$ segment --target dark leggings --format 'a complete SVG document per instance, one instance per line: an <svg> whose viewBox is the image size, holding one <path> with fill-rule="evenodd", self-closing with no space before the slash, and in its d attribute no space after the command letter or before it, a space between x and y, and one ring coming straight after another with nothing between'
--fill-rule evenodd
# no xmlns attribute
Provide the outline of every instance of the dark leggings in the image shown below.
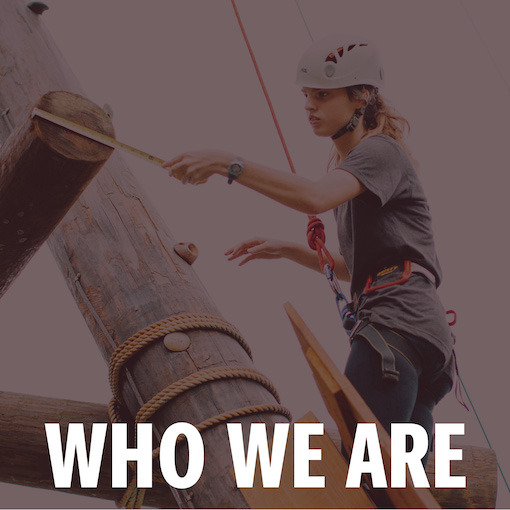
<svg viewBox="0 0 510 510"><path fill-rule="evenodd" d="M391 422L408 422L420 424L427 432L429 439L429 451L431 446L434 422L432 412L437 401L448 392L451 387L451 382L447 379L443 379L439 389L441 395L432 393L431 387L426 387L425 377L421 377L413 365L399 352L392 348L395 359L396 368L399 372L399 381L383 380L381 368L381 359L379 354L364 338L356 337L352 343L351 350L345 369L345 374L362 397L385 429L390 432ZM420 352L424 365L424 371L428 368L436 369L444 364L439 353L432 345L419 341ZM422 461L425 467L428 457L428 452Z"/></svg>

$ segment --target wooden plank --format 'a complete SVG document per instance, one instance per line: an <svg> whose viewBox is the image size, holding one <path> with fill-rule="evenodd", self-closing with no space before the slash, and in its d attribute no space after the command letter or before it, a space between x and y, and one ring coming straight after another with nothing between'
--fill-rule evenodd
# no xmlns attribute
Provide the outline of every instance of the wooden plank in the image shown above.
<svg viewBox="0 0 510 510"><path fill-rule="evenodd" d="M53 126L46 121L27 117L0 148L0 297L5 293L10 285L63 217L82 191L105 163L112 151L100 144L89 141L64 129ZM64 92L46 93L37 103L39 107L85 124L106 133L114 134L110 119L102 109L80 96Z"/></svg>
<svg viewBox="0 0 510 510"><path fill-rule="evenodd" d="M348 450L352 447L352 443L355 431L355 424L361 422L376 423L386 473L390 474L390 454L391 448L389 436L374 415L347 378L336 366L290 303L286 303L284 307L295 331L322 395L329 412L337 424L342 443L346 445ZM439 505L428 489L417 489L412 485L412 481L408 472L407 479L407 487L403 489L396 489L390 488L383 490L396 508L439 508Z"/></svg>
<svg viewBox="0 0 510 510"><path fill-rule="evenodd" d="M294 434L291 427L288 440L280 487L276 488L263 488L259 469L256 470L255 482L253 488L241 490L251 508L375 508L374 504L363 489L345 489L345 483L348 469L347 462L326 433L322 436L310 436L310 447L322 450L322 461L311 461L310 466L310 475L323 475L325 479L325 488L294 488L294 479L293 466L294 462L293 447ZM301 423L309 423L318 422L317 418L312 413L308 413L296 422Z"/></svg>

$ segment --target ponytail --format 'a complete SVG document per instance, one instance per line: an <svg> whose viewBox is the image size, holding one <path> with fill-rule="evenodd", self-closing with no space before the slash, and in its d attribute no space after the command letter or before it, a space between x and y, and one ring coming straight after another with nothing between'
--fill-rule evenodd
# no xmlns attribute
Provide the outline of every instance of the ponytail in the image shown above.
<svg viewBox="0 0 510 510"><path fill-rule="evenodd" d="M348 98L352 100L365 98L367 101L365 112L363 118L363 127L368 131L378 130L377 132L388 135L399 143L403 145L405 135L410 131L410 126L407 120L401 116L391 107L387 105L382 97L379 93L377 88L369 85L356 85L347 87ZM368 98L365 97L368 91Z"/></svg>
<svg viewBox="0 0 510 510"><path fill-rule="evenodd" d="M403 141L410 130L409 122L386 103L376 87L369 85L356 85L346 87L348 96L351 101L361 99L366 101L366 107L362 119L363 127L366 131L380 134L384 134L392 138L402 146L410 158L413 164L417 164ZM327 168L329 168L339 162L339 155L334 150Z"/></svg>

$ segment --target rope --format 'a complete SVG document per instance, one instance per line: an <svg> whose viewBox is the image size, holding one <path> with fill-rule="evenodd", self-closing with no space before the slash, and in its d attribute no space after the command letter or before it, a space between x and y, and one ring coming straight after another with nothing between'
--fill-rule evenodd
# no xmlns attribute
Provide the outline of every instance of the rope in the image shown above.
<svg viewBox="0 0 510 510"><path fill-rule="evenodd" d="M301 8L299 3L298 0L295 0L295 3L298 10L300 14L302 20L305 26L308 33L309 37L312 42L314 41L311 31L304 15Z"/></svg>
<svg viewBox="0 0 510 510"><path fill-rule="evenodd" d="M246 407L221 413L202 422L196 427L200 432L235 418L254 414L267 413L280 414L291 422L291 415L287 408L280 405L279 395L270 381L254 368L221 366L202 370L177 381L167 387L142 405L135 418L135 423L147 422L151 416L173 399L185 392L204 383L225 379L242 378L254 381L265 387L275 398L279 404L265 404ZM120 373L127 362L137 353L146 346L170 333L195 329L209 329L229 334L251 355L249 347L237 329L222 318L202 314L182 313L157 322L142 329L117 348L110 358L109 372L111 389L114 396L108 406L108 414L112 423L120 422L122 401L119 388ZM141 508L147 490L136 487L137 480L135 474L119 503L120 507L133 508ZM153 459L159 455L159 447L153 450ZM182 435L177 442L183 439ZM133 468L133 463L128 464Z"/></svg>
<svg viewBox="0 0 510 510"><path fill-rule="evenodd" d="M266 405L260 405L245 407L232 411L223 413L208 419L195 426L198 431L201 432L232 419L257 414L270 413L283 415L290 422L292 417L289 411L280 405L268 404ZM137 479L134 475L123 497L119 502L119 506L127 508L141 508L146 491L146 489L140 489L136 487ZM159 455L160 449L159 447L153 450L153 459ZM177 444L183 440L185 436L179 436L175 444Z"/></svg>
<svg viewBox="0 0 510 510"><path fill-rule="evenodd" d="M494 57L488 46L477 27L473 19L468 10L464 4L462 0L459 0L459 4L464 11L474 30L481 42L500 77L504 83L508 91L510 92L510 86Z"/></svg>
<svg viewBox="0 0 510 510"><path fill-rule="evenodd" d="M472 401L460 375L458 373L458 379L459 379L473 411L487 443L490 449L493 449L487 434L480 418ZM496 456L496 458L498 469L502 477L508 491L510 494L510 487L499 463Z"/></svg>
<svg viewBox="0 0 510 510"><path fill-rule="evenodd" d="M246 367L231 367L225 366L207 369L194 373L172 384L163 390L141 407L136 416L135 422L145 422L163 405L184 392L206 382L215 381L225 379L243 378L255 381L262 385L272 393L279 404L280 398L275 388L269 380L255 369Z"/></svg>
<svg viewBox="0 0 510 510"><path fill-rule="evenodd" d="M111 356L109 370L110 385L114 395L119 401L121 400L118 388L118 383L121 369L130 358L145 346L169 333L198 329L208 329L218 331L227 334L236 340L244 349L251 358L252 356L250 348L237 329L224 319L204 314L200 314L182 313L159 321L148 326L138 332L118 347Z"/></svg>
<svg viewBox="0 0 510 510"><path fill-rule="evenodd" d="M274 108L261 73L254 53L251 46L236 4L235 0L231 0L232 5L241 31L257 75L261 87L270 111L275 126L292 173L297 174L292 160L284 137L275 113ZM307 230L307 236L309 240L309 246L317 251L321 271L324 271L324 257L325 255L332 270L334 269L334 259L328 251L325 245L324 227L321 221L314 216L308 215L309 221L309 226ZM311 222L319 222L322 226L321 240L311 243L309 233Z"/></svg>

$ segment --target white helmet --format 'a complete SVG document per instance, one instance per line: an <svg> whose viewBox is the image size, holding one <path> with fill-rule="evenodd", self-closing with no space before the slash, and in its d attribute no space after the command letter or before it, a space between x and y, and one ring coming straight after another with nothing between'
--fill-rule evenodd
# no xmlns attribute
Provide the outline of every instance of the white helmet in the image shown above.
<svg viewBox="0 0 510 510"><path fill-rule="evenodd" d="M383 86L383 71L377 50L374 44L364 38L341 35L332 35L315 42L305 51L298 65L296 83L302 87L325 89L343 88L354 85L371 85L378 88Z"/></svg>

